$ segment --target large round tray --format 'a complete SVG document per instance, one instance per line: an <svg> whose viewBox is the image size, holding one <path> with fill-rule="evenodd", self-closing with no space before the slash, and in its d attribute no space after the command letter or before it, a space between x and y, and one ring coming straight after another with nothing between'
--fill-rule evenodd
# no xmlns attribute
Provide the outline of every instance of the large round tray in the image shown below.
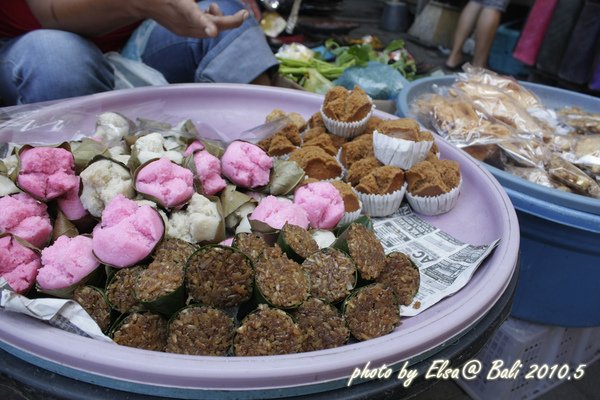
<svg viewBox="0 0 600 400"><path fill-rule="evenodd" d="M200 357L153 352L104 343L65 332L24 316L0 310L0 347L26 361L59 374L98 385L133 392L184 398L271 398L319 392L344 387L354 368L360 368L370 361L371 366L392 365L405 360L414 363L439 351L444 345L458 338L490 310L505 290L516 268L519 244L519 228L514 209L501 186L485 169L442 140L438 140L442 156L460 161L463 177L462 193L457 207L445 215L427 218L430 222L461 240L475 245L488 244L498 238L503 238L495 251L478 270L465 288L417 316L405 319L393 333L380 338L324 351L269 357ZM39 113L38 121L68 114L78 115L80 129L93 132L96 114L105 111L118 111L130 117L143 117L176 122L187 117L198 123L207 123L223 132L234 134L262 123L265 116L274 108L298 112L307 118L318 110L323 96L291 90L241 85L217 84L186 84L111 92L58 103ZM391 118L389 114L377 112L377 116Z"/></svg>

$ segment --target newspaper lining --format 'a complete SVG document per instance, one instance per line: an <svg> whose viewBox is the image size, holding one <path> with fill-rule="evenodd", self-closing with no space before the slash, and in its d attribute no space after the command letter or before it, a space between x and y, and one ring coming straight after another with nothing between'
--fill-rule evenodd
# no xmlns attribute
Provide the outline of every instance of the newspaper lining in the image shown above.
<svg viewBox="0 0 600 400"><path fill-rule="evenodd" d="M383 245L386 254L395 251L403 252L413 260L419 269L420 273L420 288L411 305L407 306L401 306L401 315L406 317L418 315L444 298L455 293L467 284L475 271L499 243L500 238L488 245L475 246L461 242L452 236L428 223L413 213L409 206L405 205L391 217L373 219L375 233Z"/></svg>

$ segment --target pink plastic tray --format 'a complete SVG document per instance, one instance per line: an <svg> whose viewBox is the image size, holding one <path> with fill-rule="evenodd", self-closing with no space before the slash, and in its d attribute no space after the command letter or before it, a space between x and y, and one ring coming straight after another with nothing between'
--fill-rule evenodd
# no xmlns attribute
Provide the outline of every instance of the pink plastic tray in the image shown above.
<svg viewBox="0 0 600 400"><path fill-rule="evenodd" d="M464 289L415 317L405 319L393 333L380 338L325 351L272 357L226 358L188 356L146 351L104 343L70 334L21 315L0 311L0 346L27 361L61 374L105 386L142 393L160 393L177 397L265 398L282 396L288 391L298 394L345 386L352 371L370 361L372 366L391 365L436 349L461 334L481 318L494 304L505 290L517 264L519 241L518 221L510 201L497 181L480 165L443 141L437 139L443 157L460 161L463 177L462 194L455 209L445 215L427 218L430 222L461 240L475 245L488 244L498 238L503 238L495 251L479 269ZM117 111L131 118L143 117L174 122L188 118L199 124L206 123L231 136L264 122L265 115L275 108L298 112L307 118L319 109L323 96L298 91L245 85L213 84L186 84L118 91L61 102L39 113L37 118L41 126L36 132L46 134L49 125L42 124L58 117L72 120L76 117L76 128L84 132L93 132L97 112ZM47 133L62 140L60 130ZM390 114L376 112L380 117L393 118ZM5 139L16 132L4 132ZM75 126L66 124L70 133Z"/></svg>

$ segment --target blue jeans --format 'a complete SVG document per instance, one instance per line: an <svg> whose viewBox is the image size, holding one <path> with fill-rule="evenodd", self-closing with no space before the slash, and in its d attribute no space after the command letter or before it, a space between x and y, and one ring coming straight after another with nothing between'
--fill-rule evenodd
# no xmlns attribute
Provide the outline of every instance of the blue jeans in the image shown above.
<svg viewBox="0 0 600 400"><path fill-rule="evenodd" d="M64 31L41 29L5 41L0 46L0 96L6 105L31 103L91 94L114 89L114 74L111 66L97 47L90 41L78 35ZM197 39L177 36L161 26L151 22L144 23L148 35L141 48L137 48L139 58L145 63L161 72L170 83L192 82L217 82L248 83L277 63L256 21L249 17L239 28L222 32L215 38ZM232 14L243 7L235 0L214 0L225 14ZM201 0L199 7L206 8L210 2ZM135 31L132 40L136 37Z"/></svg>

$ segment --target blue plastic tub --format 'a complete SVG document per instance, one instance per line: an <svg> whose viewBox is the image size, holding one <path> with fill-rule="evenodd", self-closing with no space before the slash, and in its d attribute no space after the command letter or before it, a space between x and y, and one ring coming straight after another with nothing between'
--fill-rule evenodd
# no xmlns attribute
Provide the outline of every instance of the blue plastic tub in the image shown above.
<svg viewBox="0 0 600 400"><path fill-rule="evenodd" d="M505 189L517 211L521 233L521 269L512 311L512 316L540 323L572 327L600 326L600 291L597 287L600 280L600 200L564 192L537 185L490 166L485 167L495 176ZM522 82L525 87L533 91L546 106L554 108L570 105L597 112L600 108L600 99L569 91L541 85ZM403 89L398 99L397 112L399 116L414 116L409 107L420 94L433 92L435 86L449 86L455 81L453 76L427 78L415 81Z"/></svg>
<svg viewBox="0 0 600 400"><path fill-rule="evenodd" d="M499 26L489 54L488 62L490 69L505 74L515 76L522 76L526 75L528 71L526 65L513 57L513 51L519 39L521 32L518 27L523 21L512 21Z"/></svg>

